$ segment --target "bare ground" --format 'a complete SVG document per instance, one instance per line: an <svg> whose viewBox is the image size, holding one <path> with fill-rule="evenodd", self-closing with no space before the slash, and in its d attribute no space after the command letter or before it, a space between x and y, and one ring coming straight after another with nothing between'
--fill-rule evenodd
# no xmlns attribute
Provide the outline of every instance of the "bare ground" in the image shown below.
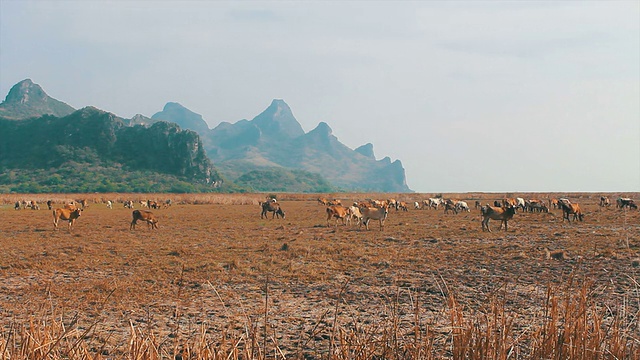
<svg viewBox="0 0 640 360"><path fill-rule="evenodd" d="M509 224L509 231L499 231L497 222L491 221L493 233L481 232L479 209L455 215L436 210L391 211L383 232L373 220L369 231L353 226L327 226L325 210L311 195L280 199L287 219L260 219L259 194L254 204L178 204L155 212L159 218L159 230L149 230L141 222L136 231L130 231L131 211L116 203L112 211L103 204L92 204L81 216L73 231L53 230L51 211L14 210L10 204L0 207L0 326L5 336L18 325L58 319L81 330L90 328L89 346L116 357L126 352L132 328L154 335L160 343L173 344L176 338L187 339L203 332L236 338L261 331L267 321L267 347L280 349L286 357L301 351L310 359L327 352L330 339L338 330L361 328L373 334L388 326L397 327L405 338L415 337L415 325L426 326L434 333L434 353L440 356L449 356L451 325L446 301L451 294L469 315L490 312L489 304L501 303L515 320L514 334L541 318L549 286L560 291L573 291L587 285L591 302L610 318L622 316L630 334L639 334L640 283L640 211L597 207L599 194L573 194L586 212L585 222L563 222L559 209L546 213L518 213ZM498 195L453 194L451 198L492 202ZM421 201L427 195L405 194L397 196L408 202ZM365 196L340 194L344 204Z"/></svg>

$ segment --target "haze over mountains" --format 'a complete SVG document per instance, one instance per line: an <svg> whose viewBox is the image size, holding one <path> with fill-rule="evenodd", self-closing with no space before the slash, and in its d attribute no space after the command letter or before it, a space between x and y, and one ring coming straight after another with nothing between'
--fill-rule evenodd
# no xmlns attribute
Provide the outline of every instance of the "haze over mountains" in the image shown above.
<svg viewBox="0 0 640 360"><path fill-rule="evenodd" d="M334 190L384 192L411 192L406 183L404 169L399 159L393 162L387 157L376 161L372 144L365 144L354 151L341 143L326 123L322 122L306 134L289 107L283 100L274 100L265 110L251 120L242 119L234 123L224 122L211 129L200 115L174 102L167 103L162 110L149 118L139 114L130 119L123 119L111 114L106 116L113 124L106 126L117 139L126 128L154 129L167 126L161 124L166 122L175 123L180 127L170 131L176 132L192 130L198 139L191 142L194 152L203 151L224 178L256 191L283 191L282 179L292 178L291 191L330 191ZM0 107L0 118L4 127L3 133L8 134L13 131L27 131L28 126L7 125L6 121L28 120L37 123L56 124L52 117L66 119L65 128L81 125L75 119L79 117L88 120L76 133L84 133L94 141L83 146L101 148L103 141L118 144L118 148L123 148L123 141L137 141L126 136L119 140L112 137L95 136L90 125L94 120L98 125L105 116L105 112L92 108L84 108L80 117L71 106L47 96L40 86L27 79L15 85ZM144 167L141 163L119 158L108 158L119 151L114 148L106 152L97 151L98 158L116 160L129 164L131 169ZM9 166L5 158L10 149L0 145L0 163L4 167ZM296 188L295 179L310 181L315 185ZM202 182L207 165L185 161L203 170L198 181ZM147 142L148 150L144 156L154 156L157 150ZM158 167L162 162L148 159L148 163ZM216 171L216 179L209 177L209 181L219 185ZM193 172L183 169L177 172L182 175ZM51 136L63 136L52 129ZM40 139L41 141L60 141L53 139ZM250 178L254 183L242 183ZM192 154L188 158L198 158ZM156 153L161 157L167 154Z"/></svg>

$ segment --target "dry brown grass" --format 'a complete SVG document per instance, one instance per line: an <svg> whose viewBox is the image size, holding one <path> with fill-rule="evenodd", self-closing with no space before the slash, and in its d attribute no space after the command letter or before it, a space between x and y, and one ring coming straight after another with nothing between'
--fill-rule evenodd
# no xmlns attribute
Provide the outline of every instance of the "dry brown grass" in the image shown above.
<svg viewBox="0 0 640 360"><path fill-rule="evenodd" d="M347 227L326 227L324 211L313 194L277 194L287 215L286 220L261 220L258 204L268 194L204 195L111 194L89 196L73 194L60 196L4 195L0 199L0 289L0 359L160 359L181 357L185 359L292 359L315 358L348 359L529 359L640 359L640 289L636 261L640 247L640 212L597 208L598 194L568 194L586 209L586 222L562 222L559 211L546 214L517 214L508 232L482 233L478 211L453 215L431 210L391 211L384 232ZM15 200L84 199L93 203L78 220L73 231L53 231L51 211L13 210ZM171 197L174 206L157 211L160 229L128 231L132 213L120 203L111 211L98 200L160 200ZM433 196L415 194L333 194L345 203L366 198L390 198L411 202ZM490 201L505 194L444 194L449 198Z"/></svg>

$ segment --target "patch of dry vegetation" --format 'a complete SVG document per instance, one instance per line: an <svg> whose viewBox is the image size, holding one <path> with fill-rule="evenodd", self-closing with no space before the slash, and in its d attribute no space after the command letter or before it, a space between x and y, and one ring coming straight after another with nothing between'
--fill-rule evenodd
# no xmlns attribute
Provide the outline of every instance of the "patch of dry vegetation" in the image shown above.
<svg viewBox="0 0 640 360"><path fill-rule="evenodd" d="M285 220L260 219L259 203L268 194L198 195L134 194L80 195L3 195L0 199L0 278L0 358L15 359L134 359L193 358L212 359L301 358L362 359L478 359L545 358L605 359L640 358L640 291L637 261L640 248L640 212L597 207L597 194L568 194L586 209L586 222L562 222L560 212L516 214L508 232L482 233L478 211L454 215L432 210L391 211L383 232L343 226L326 228L324 209L310 194L277 194L287 216ZM51 211L13 210L15 200L29 199L41 202L84 198L92 202L71 231L53 231ZM109 210L101 201L160 200L171 197L173 206L156 211L160 229L128 231L132 211L119 205ZM389 198L389 194L333 194L347 203L366 198ZM452 194L452 198L489 202L502 196L491 194ZM394 198L413 203L429 195L397 194Z"/></svg>

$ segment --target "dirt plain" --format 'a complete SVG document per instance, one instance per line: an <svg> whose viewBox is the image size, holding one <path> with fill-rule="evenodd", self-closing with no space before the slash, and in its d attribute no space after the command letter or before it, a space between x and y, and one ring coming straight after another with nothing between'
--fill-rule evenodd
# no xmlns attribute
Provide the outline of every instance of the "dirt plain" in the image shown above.
<svg viewBox="0 0 640 360"><path fill-rule="evenodd" d="M188 339L202 333L235 338L261 332L267 322L266 350L288 358L301 353L308 358L322 358L336 329L364 328L373 335L384 327L395 326L405 339L415 335L415 325L428 326L433 335L433 351L436 357L450 357L451 322L447 312L447 298L452 295L468 315L489 312L488 304L501 303L514 318L516 335L541 316L549 287L568 292L588 286L590 301L608 317L623 316L627 332L639 342L640 286L640 211L598 207L599 193L577 193L569 194L513 194L526 198L568 197L585 209L585 221L563 222L560 210L551 209L549 213L517 213L506 231L498 231L498 222L491 221L493 232L482 232L479 211L472 206L477 198L484 204L503 198L505 194L443 194L447 197L467 201L472 211L449 215L440 210L415 210L411 204L407 212L391 210L382 232L373 220L369 231L355 226L327 226L325 208L317 203L317 195L278 195L286 219L261 219L258 202L264 200L264 194L243 195L243 201L197 202L174 201L170 208L154 210L159 219L159 230L149 230L143 222L130 231L131 211L118 202L109 210L104 203L90 203L70 233L65 226L54 232L50 210L14 210L10 198L0 208L0 328L5 338L20 325L57 320L81 330L91 329L84 339L90 348L115 359L125 354L134 329L152 335L169 349L179 339ZM392 197L413 204L434 194L381 194L377 198ZM372 196L363 194L335 194L345 205ZM162 201L172 195L156 195ZM607 194L613 200L621 194ZM622 194L638 199L638 194Z"/></svg>

